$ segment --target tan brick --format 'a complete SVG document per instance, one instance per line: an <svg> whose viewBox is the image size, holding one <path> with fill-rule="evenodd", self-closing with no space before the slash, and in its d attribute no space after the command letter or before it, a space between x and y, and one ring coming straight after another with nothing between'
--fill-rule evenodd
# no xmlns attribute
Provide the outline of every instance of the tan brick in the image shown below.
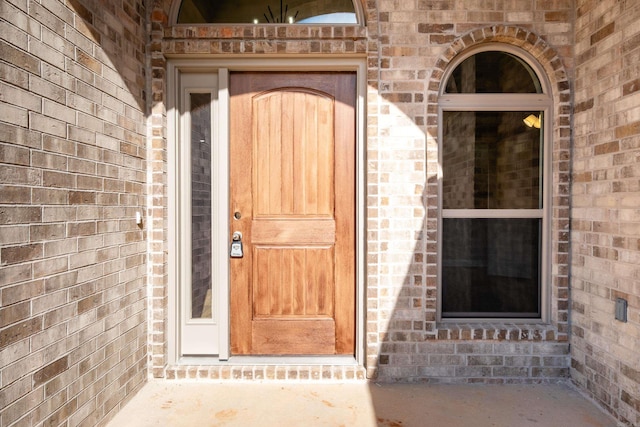
<svg viewBox="0 0 640 427"><path fill-rule="evenodd" d="M96 195L94 192L80 191L69 191L69 204L96 204Z"/></svg>
<svg viewBox="0 0 640 427"><path fill-rule="evenodd" d="M28 38L27 34L9 23L10 22L0 22L0 30L2 33L4 39L22 50L27 50L28 46Z"/></svg>
<svg viewBox="0 0 640 427"><path fill-rule="evenodd" d="M66 190L54 189L34 188L32 195L32 201L34 204L59 205L64 205L68 204L69 198L69 192Z"/></svg>
<svg viewBox="0 0 640 427"><path fill-rule="evenodd" d="M8 186L0 185L0 200L5 204L27 204L31 202L31 187L15 186ZM2 239L0 236L0 242Z"/></svg>
<svg viewBox="0 0 640 427"><path fill-rule="evenodd" d="M35 57L17 49L7 43L3 40L0 40L0 55L5 61L34 74L38 74L40 69L40 61Z"/></svg>
<svg viewBox="0 0 640 427"><path fill-rule="evenodd" d="M41 141L42 138L40 133L28 130L28 129L15 126L0 122L0 141L6 142L14 144L19 141L22 147L41 148ZM27 115L25 110L24 111L25 119Z"/></svg>
<svg viewBox="0 0 640 427"><path fill-rule="evenodd" d="M56 67L46 63L42 63L42 77L46 80L59 86L63 87L69 91L75 92L75 87L76 80L70 75L63 71L65 67ZM60 50L63 51L72 50L68 42L66 42L57 35L51 35L52 33L45 28L43 31L47 36L51 36L51 39L44 41L48 44L55 44L60 46Z"/></svg>
<svg viewBox="0 0 640 427"><path fill-rule="evenodd" d="M64 68L65 62L65 56L61 53L52 48L48 44L43 43L36 39L32 39L29 44L28 49L31 54L46 62L55 66L59 68ZM47 32L45 27L42 32ZM46 34L45 37L50 36L51 32L50 34ZM49 41L52 39L44 39Z"/></svg>
<svg viewBox="0 0 640 427"><path fill-rule="evenodd" d="M40 242L35 244L33 244L18 246L13 246L5 247L0 249L0 259L3 264L12 264L21 263L26 261L30 261L42 258L43 254L43 246Z"/></svg>
<svg viewBox="0 0 640 427"><path fill-rule="evenodd" d="M33 374L34 386L35 388L42 384L48 381L68 368L68 358L65 356L48 365L37 371Z"/></svg>
<svg viewBox="0 0 640 427"><path fill-rule="evenodd" d="M44 290L44 282L41 280L36 280L34 281L24 282L20 284L3 288L1 292L1 300L3 305L8 305L27 300L34 297L42 294Z"/></svg>
<svg viewBox="0 0 640 427"><path fill-rule="evenodd" d="M4 103L0 105L0 112L2 115L3 121L13 125L21 126L26 128L29 123L29 118L28 111L25 109L17 107Z"/></svg>
<svg viewBox="0 0 640 427"><path fill-rule="evenodd" d="M33 278L39 278L63 272L68 270L68 261L67 257L61 257L57 258L48 258L44 260L35 262L33 265Z"/></svg>
<svg viewBox="0 0 640 427"><path fill-rule="evenodd" d="M32 299L32 310L34 314L38 314L40 315L62 305L67 302L67 297L66 292L62 291L53 293L49 293L44 296Z"/></svg>
<svg viewBox="0 0 640 427"><path fill-rule="evenodd" d="M72 253L77 252L77 239L73 238L54 241L44 242L44 251L45 257L52 257Z"/></svg>
<svg viewBox="0 0 640 427"><path fill-rule="evenodd" d="M76 183L77 175L63 172L54 171L50 171L46 170L48 171L43 171L43 185L47 187L70 188L76 188L77 184Z"/></svg>
<svg viewBox="0 0 640 427"><path fill-rule="evenodd" d="M31 318L11 326L0 331L0 349L5 347L18 341L26 338L33 334L42 330L42 315L37 317Z"/></svg>
<svg viewBox="0 0 640 427"><path fill-rule="evenodd" d="M103 189L103 178L81 175L77 177L77 184L79 189L87 190L102 191Z"/></svg>
<svg viewBox="0 0 640 427"><path fill-rule="evenodd" d="M93 161L84 160L76 158L69 158L69 171L72 172L94 175L97 169L96 163ZM82 144L78 146L78 152L83 156L88 156L90 151L88 150L92 150L91 154L95 153L95 156L91 156L96 159L100 159L100 155L93 149L88 149Z"/></svg>
<svg viewBox="0 0 640 427"><path fill-rule="evenodd" d="M32 410L43 402L43 394L42 389L37 389L18 399L12 404L6 407L3 413L3 422L11 424Z"/></svg>
<svg viewBox="0 0 640 427"><path fill-rule="evenodd" d="M70 207L55 206L51 207L42 207L42 222L51 222L72 221L76 221L76 215L77 209L74 207Z"/></svg>
<svg viewBox="0 0 640 427"><path fill-rule="evenodd" d="M25 377L21 379L12 383L3 388L3 392L0 396L0 407L5 408L11 403L25 395L32 390L32 381L30 377Z"/></svg>
<svg viewBox="0 0 640 427"><path fill-rule="evenodd" d="M7 184L39 185L42 178L41 171L34 169L16 166L0 164L0 182Z"/></svg>
<svg viewBox="0 0 640 427"><path fill-rule="evenodd" d="M67 225L67 236L71 237L78 236L83 236L94 235L96 232L96 222L82 222L80 223L71 223Z"/></svg>
<svg viewBox="0 0 640 427"><path fill-rule="evenodd" d="M24 320L30 316L30 304L28 301L20 303L5 306L0 308L0 328L7 326L20 321Z"/></svg>
<svg viewBox="0 0 640 427"><path fill-rule="evenodd" d="M60 137L66 137L67 133L66 124L62 121L38 114L34 113L29 113L29 119L32 129L36 130L52 135Z"/></svg>
<svg viewBox="0 0 640 427"><path fill-rule="evenodd" d="M53 152L60 154L69 155L75 155L76 145L74 142L64 139L58 138L48 135L43 135L43 150Z"/></svg>
<svg viewBox="0 0 640 427"><path fill-rule="evenodd" d="M64 305L53 310L49 311L44 314L44 324L45 328L49 328L54 325L65 323L69 320L73 318L77 315L77 311L75 305Z"/></svg>
<svg viewBox="0 0 640 427"><path fill-rule="evenodd" d="M590 41L592 45L597 43L614 33L615 29L615 22L610 22L592 35L591 36Z"/></svg>
<svg viewBox="0 0 640 427"><path fill-rule="evenodd" d="M55 118L55 119L63 121L67 123L74 124L76 123L76 111L71 108L66 107L65 105L60 103L51 101L47 99L42 100L43 105L43 109L42 111L43 115Z"/></svg>
<svg viewBox="0 0 640 427"><path fill-rule="evenodd" d="M615 128L615 134L616 138L623 138L631 136L640 134L640 121L636 121L631 123L622 125Z"/></svg>
<svg viewBox="0 0 640 427"><path fill-rule="evenodd" d="M30 162L29 150L25 148L15 145L10 145L0 144L0 162L12 164L16 165L29 166Z"/></svg>
<svg viewBox="0 0 640 427"><path fill-rule="evenodd" d="M30 15L37 19L40 22L47 27L53 30L57 34L64 36L64 21L59 18L56 14L45 7L39 4L31 6ZM60 18L66 18L68 23L73 21L68 21L70 14L69 9L63 8L57 8L56 12L60 13Z"/></svg>
<svg viewBox="0 0 640 427"><path fill-rule="evenodd" d="M600 144L594 147L594 154L597 155L608 154L613 153L619 151L620 147L619 146L619 141L612 141L612 142Z"/></svg>

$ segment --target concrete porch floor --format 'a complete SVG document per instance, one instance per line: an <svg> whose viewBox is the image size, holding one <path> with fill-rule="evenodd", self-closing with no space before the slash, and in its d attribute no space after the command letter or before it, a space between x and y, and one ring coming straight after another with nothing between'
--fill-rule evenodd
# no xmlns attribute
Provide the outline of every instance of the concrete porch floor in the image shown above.
<svg viewBox="0 0 640 427"><path fill-rule="evenodd" d="M501 426L516 427L530 426L545 427L612 427L617 425L616 421L567 383L547 385L444 385L382 384L363 382L328 383L320 382L293 383L281 382L219 382L151 381L122 409L107 426L113 427L180 426L305 426L358 426L413 427Z"/></svg>

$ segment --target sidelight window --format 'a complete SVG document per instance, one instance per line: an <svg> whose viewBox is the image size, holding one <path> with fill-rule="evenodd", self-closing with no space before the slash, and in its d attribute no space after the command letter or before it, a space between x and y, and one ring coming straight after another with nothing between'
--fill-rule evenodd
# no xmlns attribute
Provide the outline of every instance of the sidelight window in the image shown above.
<svg viewBox="0 0 640 427"><path fill-rule="evenodd" d="M439 159L441 167L439 235L440 253L439 274L441 319L539 319L543 317L546 275L547 185L546 125L548 121L550 97L545 94L543 82L533 68L533 60L492 46L468 55L455 64L445 81L444 91L439 98L440 116L440 140Z"/></svg>

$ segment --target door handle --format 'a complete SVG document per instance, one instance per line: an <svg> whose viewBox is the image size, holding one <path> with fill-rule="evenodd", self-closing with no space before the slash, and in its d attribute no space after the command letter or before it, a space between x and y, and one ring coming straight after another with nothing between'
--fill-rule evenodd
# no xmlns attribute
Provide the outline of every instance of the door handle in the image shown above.
<svg viewBox="0 0 640 427"><path fill-rule="evenodd" d="M242 233L238 231L235 231L232 236L232 239L230 251L230 258L243 258L243 254Z"/></svg>

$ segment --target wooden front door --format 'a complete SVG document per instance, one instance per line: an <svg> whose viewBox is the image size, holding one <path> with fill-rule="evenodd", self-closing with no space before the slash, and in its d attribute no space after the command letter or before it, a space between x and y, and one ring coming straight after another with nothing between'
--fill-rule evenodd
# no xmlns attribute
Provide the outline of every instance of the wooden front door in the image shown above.
<svg viewBox="0 0 640 427"><path fill-rule="evenodd" d="M230 258L230 334L232 354L290 355L355 354L355 119L356 73L232 73L230 79L230 232L242 232L243 258Z"/></svg>

